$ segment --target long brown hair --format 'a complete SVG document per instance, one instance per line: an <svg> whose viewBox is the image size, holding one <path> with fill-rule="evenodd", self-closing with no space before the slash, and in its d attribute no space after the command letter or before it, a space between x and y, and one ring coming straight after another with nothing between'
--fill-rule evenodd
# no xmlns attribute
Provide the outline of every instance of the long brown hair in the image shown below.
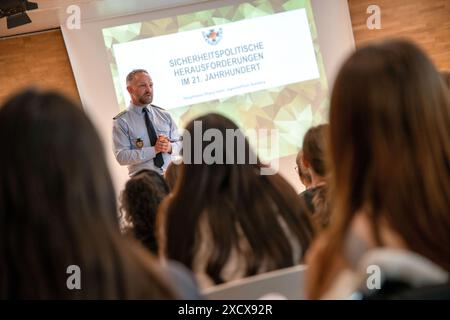
<svg viewBox="0 0 450 320"><path fill-rule="evenodd" d="M260 175L261 164L258 159L255 164L250 162L252 151L245 138L245 150L237 150L236 140L233 148L229 148L224 141L221 146L224 164L215 163L209 164L202 160L200 164L193 164L194 144L187 145L183 140L183 160L179 180L173 194L160 217L164 217L162 224L165 246L164 252L167 257L181 262L192 270L194 257L202 240L199 230L201 222L205 217L212 235L213 242L208 256L203 258L207 261L206 272L216 284L224 282L221 276L221 272L228 260L233 249L239 252L239 245L243 237L251 249L251 253L245 257L247 276L256 274L263 261L267 263L270 270L291 266L301 261L294 261L293 249L285 227L300 246L303 255L306 251L313 235L312 224L295 191L279 174L269 175ZM232 121L218 114L208 114L193 121L186 126L193 142L201 138L207 129L218 129L224 138L227 129L235 132L238 128ZM203 124L201 132L194 131L194 122ZM204 141L201 147L202 154L209 144ZM237 164L238 157L245 157L245 163ZM234 161L230 164L225 164L225 159ZM187 150L192 158L186 157ZM188 158L191 164L185 163Z"/></svg>
<svg viewBox="0 0 450 320"><path fill-rule="evenodd" d="M116 206L116 197L108 171L101 141L90 121L80 108L57 93L40 93L36 91L26 91L12 98L0 110L0 137L3 142L0 165L0 298L40 299L133 299L170 298L174 296L158 271L150 255L136 243L130 243L120 235ZM81 289L69 290L67 283L68 277L67 268L73 264L80 268Z"/></svg>
<svg viewBox="0 0 450 320"><path fill-rule="evenodd" d="M164 174L164 178L166 182L169 187L170 191L174 191L176 184L178 180L179 172L180 170L179 165L173 162L170 162Z"/></svg>
<svg viewBox="0 0 450 320"><path fill-rule="evenodd" d="M441 77L427 56L416 46L406 41L399 40L366 46L358 50L345 62L338 75L332 93L330 111L330 155L332 210L332 223L323 250L322 259L318 261L316 273L321 276L310 280L308 298L318 298L324 293L333 275L330 267L339 257L343 257L344 242L351 223L359 210L366 212L378 247L383 245L379 231L380 219L384 220L402 239L409 249L426 257L446 270L450 272L450 102Z"/></svg>

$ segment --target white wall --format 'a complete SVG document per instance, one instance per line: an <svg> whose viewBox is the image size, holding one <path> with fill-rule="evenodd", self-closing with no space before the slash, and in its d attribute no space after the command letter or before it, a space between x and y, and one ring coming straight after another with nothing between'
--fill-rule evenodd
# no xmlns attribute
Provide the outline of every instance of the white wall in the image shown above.
<svg viewBox="0 0 450 320"><path fill-rule="evenodd" d="M81 30L69 30L63 24L61 27L77 85L84 109L93 121L104 143L107 160L117 192L121 190L128 177L126 167L118 166L112 151L112 118L119 112L118 107L105 49L102 33L102 28L155 19L164 15L164 10L172 10L171 14L178 14L195 11L201 8L209 8L239 2L238 0L232 1L208 1L190 5L194 0L178 0L173 2L155 1L153 9L147 6L148 12L137 14L129 14L125 16L98 20L88 14L89 20L82 20ZM339 66L343 59L354 47L354 43L347 1L343 0L312 0L313 9L326 71L330 83L332 83ZM295 170L295 156L280 159L280 173L298 190L302 189ZM166 9L170 4L177 6L171 9Z"/></svg>

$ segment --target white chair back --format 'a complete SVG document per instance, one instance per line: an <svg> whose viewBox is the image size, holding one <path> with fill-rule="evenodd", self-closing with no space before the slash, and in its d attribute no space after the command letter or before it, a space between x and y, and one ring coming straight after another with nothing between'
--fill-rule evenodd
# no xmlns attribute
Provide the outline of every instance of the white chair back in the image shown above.
<svg viewBox="0 0 450 320"><path fill-rule="evenodd" d="M222 284L203 290L205 297L211 300L247 300L268 299L279 299L300 300L305 299L304 292L304 276L307 268L304 264L292 267L273 271Z"/></svg>

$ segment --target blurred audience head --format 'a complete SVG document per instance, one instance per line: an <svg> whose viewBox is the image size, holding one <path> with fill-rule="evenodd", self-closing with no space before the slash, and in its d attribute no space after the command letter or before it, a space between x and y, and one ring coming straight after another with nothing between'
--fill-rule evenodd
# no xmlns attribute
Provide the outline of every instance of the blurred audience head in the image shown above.
<svg viewBox="0 0 450 320"><path fill-rule="evenodd" d="M152 259L141 246L126 242L121 236L117 220L116 198L106 163L102 144L91 122L81 109L57 93L29 90L12 97L0 110L0 136L4 142L0 159L0 266L0 297L5 298L48 299L71 299L168 298L173 296L159 276ZM66 271L69 266L78 266L81 273L80 282L81 290L68 290L69 275Z"/></svg>
<svg viewBox="0 0 450 320"><path fill-rule="evenodd" d="M203 141L200 150L195 150L195 143L188 143L189 139L183 138L183 162L177 187L164 207L162 237L165 244L164 253L170 258L181 262L191 269L195 269L197 251L203 253L206 274L217 284L227 281L223 272L232 255L237 253L244 269L242 276L255 275L264 267L266 271L290 266L300 262L301 257L308 247L313 234L311 222L293 188L279 174L261 175L262 165L250 147L248 142L235 123L221 115L215 114L208 114L194 120L188 124L186 129L193 141ZM214 160L202 158L200 162L195 159L196 152L201 155L210 152L215 156ZM206 133L217 133L215 139L208 141L202 138ZM232 141L221 140L218 136L233 136Z"/></svg>
<svg viewBox="0 0 450 320"><path fill-rule="evenodd" d="M441 72L441 75L444 81L444 82L449 90L450 90L450 71L445 71Z"/></svg>
<svg viewBox="0 0 450 320"><path fill-rule="evenodd" d="M448 241L450 226L450 108L449 96L439 74L427 56L417 46L405 41L396 40L366 46L357 50L343 65L336 79L332 93L330 111L330 149L331 197L333 220L323 253L317 264L316 277L310 280L309 298L319 298L335 273L333 267L339 255L349 262L345 252L345 243L355 218L362 218L366 223L368 231L365 236L367 248L389 246L405 248L425 257L450 272L450 248Z"/></svg>
<svg viewBox="0 0 450 320"><path fill-rule="evenodd" d="M296 160L296 170L299 176L300 182L304 185L305 189L309 189L311 186L312 181L311 180L311 175L308 170L308 169L304 167L302 160L303 156L303 150L300 150L297 155Z"/></svg>
<svg viewBox="0 0 450 320"><path fill-rule="evenodd" d="M303 154L302 158L303 166L308 169L311 174L313 182L313 186L315 185L314 178L322 181L326 176L326 158L325 160L326 150L327 136L329 128L329 124L323 124L315 127L310 128L306 133L304 137L302 151L303 149Z"/></svg>
<svg viewBox="0 0 450 320"><path fill-rule="evenodd" d="M329 224L330 217L328 196L327 191L327 176L326 163L327 143L329 127L327 123L310 128L305 134L303 142L303 153L301 161L311 175L311 188L302 193L301 196L306 203L307 207L311 213L314 220L319 228L322 229L326 228Z"/></svg>
<svg viewBox="0 0 450 320"><path fill-rule="evenodd" d="M164 174L164 178L166 182L169 187L171 192L175 189L176 184L179 178L180 174L179 175L180 169L180 165L173 162L170 162Z"/></svg>
<svg viewBox="0 0 450 320"><path fill-rule="evenodd" d="M142 170L129 179L126 184L124 189L121 194L121 204L120 208L124 221L127 226L125 232L132 235L154 254L158 253L158 247L155 235L155 225L158 208L161 202L169 194L169 189L163 177L157 172L149 170Z"/></svg>

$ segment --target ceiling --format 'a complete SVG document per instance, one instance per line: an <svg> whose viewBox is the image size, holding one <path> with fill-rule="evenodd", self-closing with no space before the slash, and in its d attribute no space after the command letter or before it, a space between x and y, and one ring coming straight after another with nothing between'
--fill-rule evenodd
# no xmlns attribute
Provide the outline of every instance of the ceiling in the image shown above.
<svg viewBox="0 0 450 320"><path fill-rule="evenodd" d="M32 23L11 29L7 29L6 24L6 18L0 19L0 38L14 36L57 28L67 20L71 13L65 12L70 5L76 5L80 7L81 21L91 21L145 12L200 2L204 2L208 0L29 0L38 3L39 9L26 12L32 20Z"/></svg>

